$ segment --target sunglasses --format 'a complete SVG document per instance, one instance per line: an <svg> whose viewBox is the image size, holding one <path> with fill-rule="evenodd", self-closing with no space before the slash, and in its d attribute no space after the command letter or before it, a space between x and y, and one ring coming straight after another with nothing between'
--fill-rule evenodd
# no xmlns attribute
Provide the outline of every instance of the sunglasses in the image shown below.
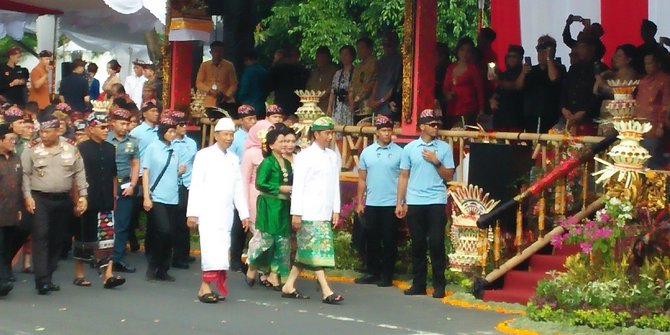
<svg viewBox="0 0 670 335"><path fill-rule="evenodd" d="M437 128L439 125L439 123L435 122L430 122L432 123L427 123L426 125L431 127L433 128Z"/></svg>

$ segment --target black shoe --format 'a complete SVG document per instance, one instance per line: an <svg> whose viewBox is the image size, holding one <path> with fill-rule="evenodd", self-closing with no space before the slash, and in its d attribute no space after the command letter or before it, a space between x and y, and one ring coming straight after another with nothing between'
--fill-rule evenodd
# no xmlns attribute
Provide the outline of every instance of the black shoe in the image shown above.
<svg viewBox="0 0 670 335"><path fill-rule="evenodd" d="M40 295L47 295L51 292L49 284L41 284L37 286L37 293Z"/></svg>
<svg viewBox="0 0 670 335"><path fill-rule="evenodd" d="M196 257L192 256L188 256L186 260L187 263L194 263L197 259Z"/></svg>
<svg viewBox="0 0 670 335"><path fill-rule="evenodd" d="M56 285L52 283L49 283L47 284L50 291L60 291L60 286L58 285Z"/></svg>
<svg viewBox="0 0 670 335"><path fill-rule="evenodd" d="M190 267L188 263L181 261L176 261L172 262L172 268L183 269L189 269L189 267Z"/></svg>
<svg viewBox="0 0 670 335"><path fill-rule="evenodd" d="M389 287L393 286L392 280L388 279L381 279L377 282L377 286L380 287Z"/></svg>
<svg viewBox="0 0 670 335"><path fill-rule="evenodd" d="M150 269L147 269L145 277L147 281L154 281L159 280L155 269L154 269L148 268Z"/></svg>
<svg viewBox="0 0 670 335"><path fill-rule="evenodd" d="M162 272L164 273L157 273L156 275L156 279L160 281L173 282L177 281L176 280L176 278L170 275L166 272Z"/></svg>
<svg viewBox="0 0 670 335"><path fill-rule="evenodd" d="M378 282L380 278L377 276L367 274L363 276L355 279L355 283L360 284L374 284Z"/></svg>
<svg viewBox="0 0 670 335"><path fill-rule="evenodd" d="M445 291L444 287L435 287L432 296L434 298L436 298L440 299L445 297Z"/></svg>
<svg viewBox="0 0 670 335"><path fill-rule="evenodd" d="M113 271L118 272L131 273L135 273L137 268L133 267L129 266L129 265L122 261L117 261L119 262L113 262Z"/></svg>
<svg viewBox="0 0 670 335"><path fill-rule="evenodd" d="M16 278L13 273L10 272L7 278L8 281L14 283L12 282L16 282Z"/></svg>
<svg viewBox="0 0 670 335"><path fill-rule="evenodd" d="M414 287L416 286L411 286L410 288L404 291L404 294L407 295L426 295L426 290L424 286L424 288Z"/></svg>
<svg viewBox="0 0 670 335"><path fill-rule="evenodd" d="M2 297L7 296L9 292L13 289L13 284L10 282L3 282L1 283L0 284L0 297Z"/></svg>

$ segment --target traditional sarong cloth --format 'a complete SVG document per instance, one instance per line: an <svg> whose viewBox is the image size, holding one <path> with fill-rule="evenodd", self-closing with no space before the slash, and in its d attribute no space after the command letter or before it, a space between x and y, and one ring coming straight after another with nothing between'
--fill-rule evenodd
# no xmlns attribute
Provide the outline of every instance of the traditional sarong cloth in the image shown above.
<svg viewBox="0 0 670 335"><path fill-rule="evenodd" d="M114 240L114 226L113 211L91 212L86 211L83 215L82 214L80 228L75 235L75 240L73 244L73 254L74 258L80 260L88 262L97 262L105 259L111 256L113 252Z"/></svg>
<svg viewBox="0 0 670 335"><path fill-rule="evenodd" d="M265 233L257 230L249 243L250 246L248 254L248 260L251 267L266 273L269 271L279 274L282 278L287 278L289 273L290 261L290 237Z"/></svg>
<svg viewBox="0 0 670 335"><path fill-rule="evenodd" d="M225 297L228 295L227 282L227 271L223 270L215 270L211 271L202 271L202 280L208 284L215 281L217 282L217 287L219 295Z"/></svg>
<svg viewBox="0 0 670 335"><path fill-rule="evenodd" d="M331 221L312 221L302 220L300 228L297 233L297 243L298 247L295 262L310 267L335 267L335 261L334 242L333 233L331 227Z"/></svg>

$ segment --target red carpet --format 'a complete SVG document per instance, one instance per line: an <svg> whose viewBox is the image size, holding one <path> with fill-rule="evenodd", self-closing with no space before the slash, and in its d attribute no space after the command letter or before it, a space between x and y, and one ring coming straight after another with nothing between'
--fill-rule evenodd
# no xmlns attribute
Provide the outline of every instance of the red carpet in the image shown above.
<svg viewBox="0 0 670 335"><path fill-rule="evenodd" d="M537 254L532 256L529 260L529 269L521 271L514 270L509 272L503 277L504 283L502 289L486 290L483 296L483 301L503 302L525 304L534 296L537 284L541 280L549 277L548 272L553 270L558 271L565 271L564 264L567 257L579 252L579 246L565 246L561 249L555 249L553 255L545 255Z"/></svg>

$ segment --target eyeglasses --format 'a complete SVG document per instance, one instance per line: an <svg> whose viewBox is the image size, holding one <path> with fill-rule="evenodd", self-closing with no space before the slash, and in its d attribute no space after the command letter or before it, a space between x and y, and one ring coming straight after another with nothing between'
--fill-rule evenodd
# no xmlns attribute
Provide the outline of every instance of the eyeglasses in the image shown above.
<svg viewBox="0 0 670 335"><path fill-rule="evenodd" d="M427 123L426 125L431 127L433 128L437 128L439 125L439 123L435 122L430 122L432 123Z"/></svg>

